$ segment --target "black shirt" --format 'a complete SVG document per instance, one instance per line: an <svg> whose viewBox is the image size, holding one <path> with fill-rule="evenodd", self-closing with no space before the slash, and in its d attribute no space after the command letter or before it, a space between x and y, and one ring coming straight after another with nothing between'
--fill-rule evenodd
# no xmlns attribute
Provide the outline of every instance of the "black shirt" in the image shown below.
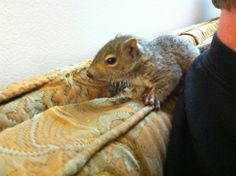
<svg viewBox="0 0 236 176"><path fill-rule="evenodd" d="M176 111L173 121L173 128L171 132L169 145L167 152L167 157L164 172L166 176L174 176L178 175L185 176L203 176L236 176L236 52L235 52L223 44L215 34L210 49L199 56L194 62L185 79L184 91L180 97L177 104Z"/></svg>

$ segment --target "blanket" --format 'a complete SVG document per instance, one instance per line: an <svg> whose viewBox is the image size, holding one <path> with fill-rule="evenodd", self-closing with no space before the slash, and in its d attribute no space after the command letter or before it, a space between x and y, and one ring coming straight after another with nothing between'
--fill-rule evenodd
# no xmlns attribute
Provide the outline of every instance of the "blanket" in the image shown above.
<svg viewBox="0 0 236 176"><path fill-rule="evenodd" d="M113 175L163 175L162 169L164 164L169 135L171 128L171 123L178 95L174 93L168 97L166 101L162 104L161 110L155 111L152 107L146 106L141 102L137 100L129 100L119 97L111 97L110 85L89 79L86 75L86 71L91 61L84 62L84 64L69 66L10 85L0 91L0 176L20 176L25 175L30 176L59 175L102 175L106 176ZM207 39L213 35L218 22L217 18L210 21L178 32L178 34L184 36L197 45L204 43L203 38ZM194 29L205 31L204 36L192 38Z"/></svg>

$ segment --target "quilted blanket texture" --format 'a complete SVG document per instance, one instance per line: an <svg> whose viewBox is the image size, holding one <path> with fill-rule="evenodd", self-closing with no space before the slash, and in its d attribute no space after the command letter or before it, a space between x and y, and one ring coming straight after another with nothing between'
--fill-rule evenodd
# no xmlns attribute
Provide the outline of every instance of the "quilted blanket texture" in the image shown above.
<svg viewBox="0 0 236 176"><path fill-rule="evenodd" d="M167 102L162 111L146 113L141 102L133 101L126 101L113 98L97 98L100 97L108 97L109 93L107 85L100 85L94 82L91 84L85 75L88 63L81 67L76 67L69 71L61 75L60 79L55 80L38 90L8 103L1 107L1 116L5 118L6 123L2 123L2 129L17 124L15 127L3 130L0 134L0 174L3 175L72 175L76 174L81 175L109 174L114 175L161 175L163 163L165 155L165 150L168 140L168 136L171 125L170 118L174 108L175 97L173 97ZM146 118L136 126L137 122L131 124L132 130L124 135L116 132L125 128L123 124L128 125L132 115L136 115L141 108L141 116ZM110 144L112 138L108 135L118 137ZM98 146L104 147L102 151Z"/></svg>
<svg viewBox="0 0 236 176"><path fill-rule="evenodd" d="M176 94L172 94L164 103L160 111L155 111L150 107L145 107L142 102L111 97L110 89L110 85L94 81L87 78L86 71L90 63L90 61L80 65L69 66L10 85L0 91L0 176L40 176L95 175L99 176L120 175L124 176L127 175L150 175L161 176L165 157L169 134L171 129L171 122L174 111L177 98ZM178 32L178 34L184 36L197 45L202 44L205 40L213 35L219 20L215 19L213 20ZM192 33L197 30L196 36ZM199 30L201 30L201 36L199 36Z"/></svg>

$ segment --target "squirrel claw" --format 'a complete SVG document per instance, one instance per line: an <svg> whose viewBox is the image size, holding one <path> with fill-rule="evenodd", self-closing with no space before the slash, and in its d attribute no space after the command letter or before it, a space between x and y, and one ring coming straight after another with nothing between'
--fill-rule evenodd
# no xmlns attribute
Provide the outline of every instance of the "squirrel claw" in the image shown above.
<svg viewBox="0 0 236 176"><path fill-rule="evenodd" d="M148 95L145 99L145 105L155 106L153 107L156 109L160 109L160 102L158 98L156 96L152 95Z"/></svg>
<svg viewBox="0 0 236 176"><path fill-rule="evenodd" d="M125 89L129 87L129 83L125 81L120 81L118 82L113 82L110 88L110 91L112 96L116 95L121 92L124 91L125 91Z"/></svg>

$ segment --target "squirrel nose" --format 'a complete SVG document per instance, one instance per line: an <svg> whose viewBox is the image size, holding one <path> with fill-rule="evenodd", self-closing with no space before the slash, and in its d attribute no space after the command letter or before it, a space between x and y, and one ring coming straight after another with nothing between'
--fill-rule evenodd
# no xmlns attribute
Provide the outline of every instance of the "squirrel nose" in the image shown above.
<svg viewBox="0 0 236 176"><path fill-rule="evenodd" d="M93 78L93 75L91 73L87 72L87 76L90 78Z"/></svg>

